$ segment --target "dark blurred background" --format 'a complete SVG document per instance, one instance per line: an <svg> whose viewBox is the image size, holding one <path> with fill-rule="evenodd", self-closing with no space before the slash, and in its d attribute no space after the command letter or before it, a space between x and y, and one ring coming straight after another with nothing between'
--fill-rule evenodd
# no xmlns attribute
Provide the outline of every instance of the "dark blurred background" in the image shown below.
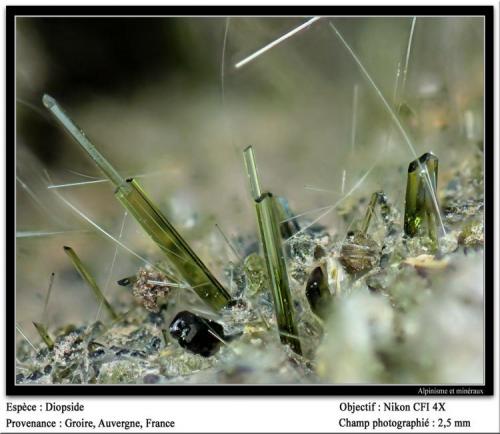
<svg viewBox="0 0 500 434"><path fill-rule="evenodd" d="M122 240L136 251L154 261L160 255L132 220L125 219L108 183L96 183L55 189L49 186L98 180L102 175L74 141L58 126L40 102L44 92L53 95L93 140L99 149L125 176L146 175L140 182L223 280L223 265L233 257L212 226L216 221L230 237L255 235L254 211L248 195L241 152L249 144L254 145L264 187L287 197L293 210L298 213L337 202L371 169L367 178L345 203L382 188L402 210L406 166L415 157L394 127L380 100L324 18L240 69L233 67L237 62L307 20L304 18L18 18L16 22L17 172L17 321L29 337L35 334L31 322L40 316L50 273L55 271L54 296L49 308L52 324L94 317L97 308L88 290L72 271L61 245L71 245L87 263L109 295L126 303L130 294L113 284L117 279L133 273L141 263L92 229L54 194L55 190L117 238L122 230ZM394 108L402 107L401 120L411 136L417 155L432 149L440 158L441 179L464 158L482 137L483 107L483 19L468 17L417 17L405 76L404 72L412 17L331 18ZM334 211L321 220L334 233L344 233L346 224ZM306 185L329 192L306 189Z"/></svg>

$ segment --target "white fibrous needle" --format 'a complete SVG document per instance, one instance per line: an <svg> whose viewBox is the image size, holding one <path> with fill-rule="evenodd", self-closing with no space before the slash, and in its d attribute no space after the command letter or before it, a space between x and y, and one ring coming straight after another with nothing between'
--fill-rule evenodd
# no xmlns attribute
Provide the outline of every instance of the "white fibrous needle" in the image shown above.
<svg viewBox="0 0 500 434"><path fill-rule="evenodd" d="M288 32L255 52L249 56L239 62L235 64L235 68L238 69L252 61L272 48L283 42L299 32L305 29L318 20L322 17L313 17L304 23Z"/></svg>

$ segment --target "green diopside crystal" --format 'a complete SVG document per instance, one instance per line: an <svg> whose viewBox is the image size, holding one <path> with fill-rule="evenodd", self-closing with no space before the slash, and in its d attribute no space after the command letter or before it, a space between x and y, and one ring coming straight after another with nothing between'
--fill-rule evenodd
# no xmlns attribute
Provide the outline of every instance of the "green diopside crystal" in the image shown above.
<svg viewBox="0 0 500 434"><path fill-rule="evenodd" d="M301 355L301 346L296 324L294 318L293 300L291 295L284 254L282 246L277 207L274 196L270 193L261 193L253 149L250 145L244 152L245 162L250 184L251 193L255 203L260 236L270 284L281 342L289 346L295 352Z"/></svg>
<svg viewBox="0 0 500 434"><path fill-rule="evenodd" d="M290 291L289 283L283 249L281 245L281 237L278 219L276 213L276 206L275 199L271 193L264 193L256 203L257 216L261 233L262 245L272 292L277 321L281 336L281 340L292 348L296 353L301 354L301 348L297 328L295 324L293 303Z"/></svg>
<svg viewBox="0 0 500 434"><path fill-rule="evenodd" d="M408 168L405 206L404 227L404 232L408 237L427 236L437 245L438 239L438 231L437 226L438 216L434 200L432 194L429 190L429 183L436 198L436 194L438 175L438 158L433 154L429 152L424 154L418 159L411 162Z"/></svg>
<svg viewBox="0 0 500 434"><path fill-rule="evenodd" d="M196 293L216 310L225 306L230 300L230 296L186 242L152 202L135 180L129 178L126 182L128 188L117 189L115 196L138 222L165 254L175 268L191 286Z"/></svg>
<svg viewBox="0 0 500 434"><path fill-rule="evenodd" d="M47 330L46 326L42 324L37 322L33 322L33 324L42 339L47 346L49 350L52 350L54 346L54 342L48 333Z"/></svg>
<svg viewBox="0 0 500 434"><path fill-rule="evenodd" d="M218 310L227 304L231 298L228 293L165 217L159 209L148 197L136 181L132 179L124 180L105 158L100 153L90 141L82 130L66 114L52 97L44 95L43 100L44 104L94 161L116 188L115 196L120 202L134 217L146 232L165 254L173 266L200 297L214 309ZM169 275L174 281L178 281L177 277Z"/></svg>
<svg viewBox="0 0 500 434"><path fill-rule="evenodd" d="M118 316L114 310L111 305L107 300L93 277L82 262L74 250L70 247L64 245L64 250L72 262L75 268L79 273L83 279L91 289L96 298L98 302L102 302L103 305L109 314L114 320L118 319Z"/></svg>

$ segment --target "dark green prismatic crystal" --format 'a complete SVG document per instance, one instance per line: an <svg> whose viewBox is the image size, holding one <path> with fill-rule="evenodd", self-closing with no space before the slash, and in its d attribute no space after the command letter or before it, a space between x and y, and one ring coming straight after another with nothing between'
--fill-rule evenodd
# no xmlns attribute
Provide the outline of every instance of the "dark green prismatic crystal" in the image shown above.
<svg viewBox="0 0 500 434"><path fill-rule="evenodd" d="M244 152L245 162L252 196L255 202L256 211L262 246L270 283L277 323L280 335L280 339L283 344L289 345L294 352L301 354L301 346L295 321L293 304L282 245L279 219L275 198L270 192L262 193L261 191L253 149L250 145Z"/></svg>
<svg viewBox="0 0 500 434"><path fill-rule="evenodd" d="M146 232L160 248L164 252L170 263L201 298L215 310L219 310L229 302L231 297L200 259L157 207L146 194L134 179L123 179L118 173L93 145L82 130L68 117L52 97L45 95L43 99L44 104L94 161L116 188L115 196L119 201L134 217ZM171 279L178 282L176 277L168 273Z"/></svg>
<svg viewBox="0 0 500 434"><path fill-rule="evenodd" d="M64 250L70 259L75 268L87 284L91 289L98 302L101 302L106 310L112 318L114 320L118 319L118 316L114 310L111 305L105 297L100 288L93 277L87 269L74 250L70 247L64 245Z"/></svg>
<svg viewBox="0 0 500 434"><path fill-rule="evenodd" d="M33 324L39 335L44 342L47 346L49 350L52 350L54 346L54 342L48 333L47 330L46 326L42 324L37 322L33 322Z"/></svg>
<svg viewBox="0 0 500 434"><path fill-rule="evenodd" d="M419 158L410 163L408 169L406 195L405 204L404 231L406 235L410 237L423 236L428 236L434 243L438 244L438 222L437 197L436 193L438 176L438 159L434 154L429 152L424 154Z"/></svg>
<svg viewBox="0 0 500 434"><path fill-rule="evenodd" d="M129 188L122 188L117 190L115 195L122 204L134 217L165 254L175 268L191 286L196 293L216 310L225 306L230 300L230 296L204 264L151 200L147 197L145 193L135 180L131 179L125 181Z"/></svg>

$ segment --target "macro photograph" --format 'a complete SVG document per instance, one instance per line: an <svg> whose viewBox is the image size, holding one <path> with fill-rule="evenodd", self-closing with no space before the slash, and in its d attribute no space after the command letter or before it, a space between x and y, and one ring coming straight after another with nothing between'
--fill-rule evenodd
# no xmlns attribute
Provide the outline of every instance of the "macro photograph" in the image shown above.
<svg viewBox="0 0 500 434"><path fill-rule="evenodd" d="M121 16L64 15L16 16L14 25L15 139L11 144L15 157L15 269L13 275L11 317L15 390L28 386L161 386L266 386L451 385L484 385L486 368L485 286L485 155L494 144L485 141L485 17L480 15L338 15L313 16L194 15L189 14Z"/></svg>

